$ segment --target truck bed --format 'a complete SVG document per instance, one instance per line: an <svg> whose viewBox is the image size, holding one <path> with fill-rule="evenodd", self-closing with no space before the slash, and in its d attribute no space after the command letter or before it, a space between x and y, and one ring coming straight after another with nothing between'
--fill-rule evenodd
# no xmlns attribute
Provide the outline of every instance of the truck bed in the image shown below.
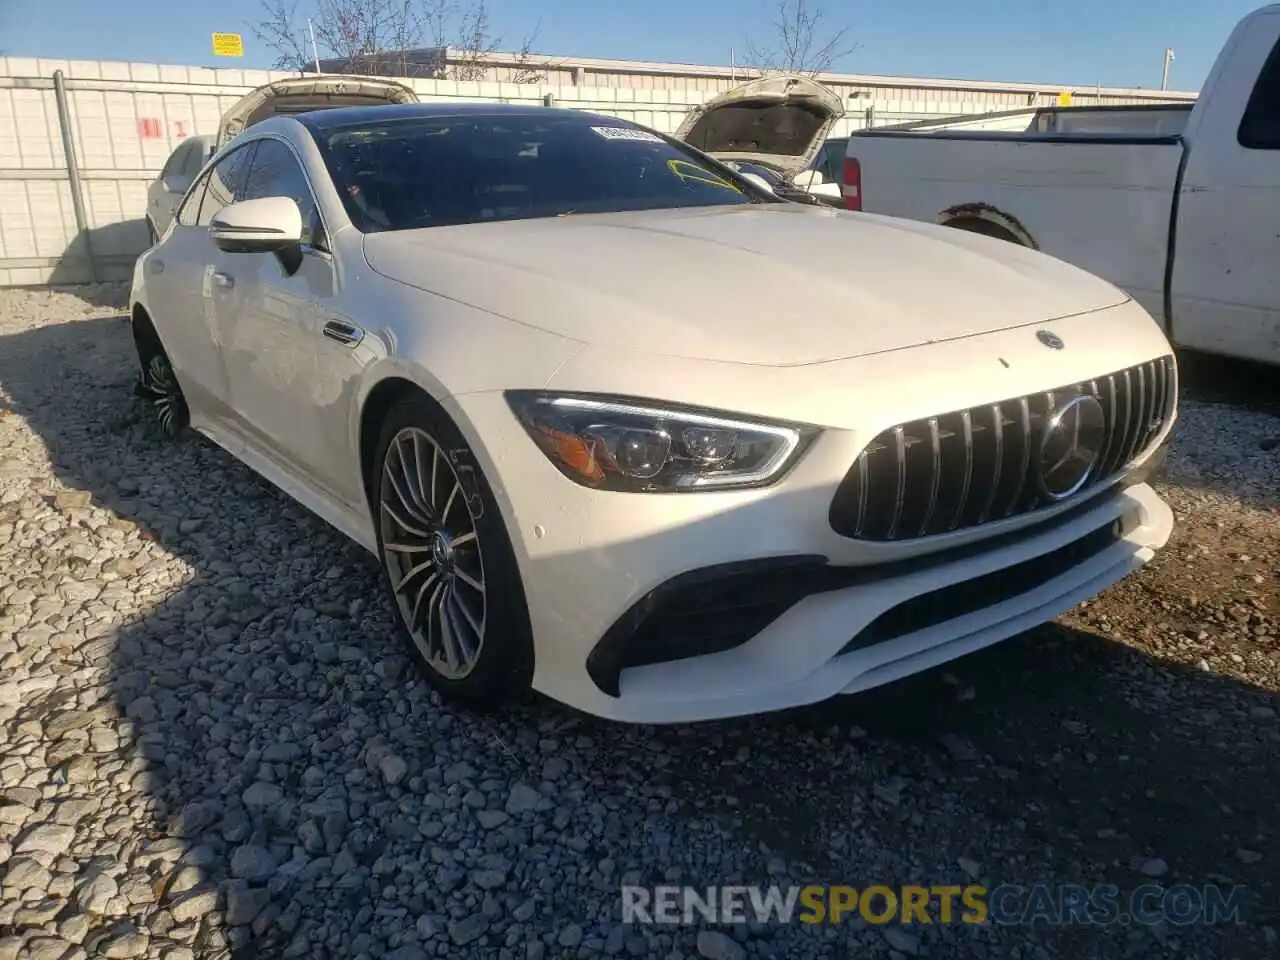
<svg viewBox="0 0 1280 960"><path fill-rule="evenodd" d="M1141 108L1051 108L1050 115L1073 111L1068 120L1053 119L1056 129L995 130L899 128L864 131L851 136L847 156L858 161L861 173L861 202L863 211L939 223L980 220L1012 234L1013 238L1097 274L1127 290L1156 316L1162 315L1171 208L1184 151L1179 135L1153 132L1184 126L1191 105ZM1028 112L1027 126L1049 125L1043 110Z"/></svg>
<svg viewBox="0 0 1280 960"><path fill-rule="evenodd" d="M974 115L970 114L924 120L868 129L854 134L861 137L878 136L955 134L962 133L997 134L1027 135L1022 138L1037 138L1048 135L1091 137L1103 136L1154 137L1158 138L1182 135L1195 103L1185 103L1130 106L1051 107L1027 108Z"/></svg>

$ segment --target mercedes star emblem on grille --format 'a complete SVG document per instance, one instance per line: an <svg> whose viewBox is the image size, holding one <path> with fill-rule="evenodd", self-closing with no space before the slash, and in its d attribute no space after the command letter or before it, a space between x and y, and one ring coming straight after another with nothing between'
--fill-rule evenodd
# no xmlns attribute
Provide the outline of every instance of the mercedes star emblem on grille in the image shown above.
<svg viewBox="0 0 1280 960"><path fill-rule="evenodd" d="M1106 415L1102 406L1094 396L1078 395L1067 401L1048 417L1039 447L1037 477L1042 494L1053 501L1065 500L1081 490L1088 481L1103 452L1107 437Z"/></svg>
<svg viewBox="0 0 1280 960"><path fill-rule="evenodd" d="M1052 349L1059 350L1063 349L1065 345L1062 339L1050 331L1046 330L1041 330L1036 333L1037 339L1044 345Z"/></svg>

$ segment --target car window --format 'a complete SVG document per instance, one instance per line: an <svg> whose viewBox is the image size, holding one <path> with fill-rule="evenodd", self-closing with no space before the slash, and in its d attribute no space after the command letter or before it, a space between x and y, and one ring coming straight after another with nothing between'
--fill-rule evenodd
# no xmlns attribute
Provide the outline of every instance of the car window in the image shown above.
<svg viewBox="0 0 1280 960"><path fill-rule="evenodd" d="M827 182L838 182L841 176L844 158L847 146L847 140L839 140L835 141L829 141L822 147L814 166Z"/></svg>
<svg viewBox="0 0 1280 960"><path fill-rule="evenodd" d="M283 141L267 138L259 141L243 194L239 199L247 200L268 197L289 197L297 203L303 223L302 242L323 249L327 248L315 199L305 175L293 151Z"/></svg>
<svg viewBox="0 0 1280 960"><path fill-rule="evenodd" d="M166 179L183 170L187 158L190 154L190 142L180 145L173 151L163 167L160 176L162 180Z"/></svg>
<svg viewBox="0 0 1280 960"><path fill-rule="evenodd" d="M372 110L370 119L335 127L311 126L332 179L354 224L364 232L603 212L774 202L772 198L724 166L675 141L622 120L552 110L543 115L400 116L380 120Z"/></svg>
<svg viewBox="0 0 1280 960"><path fill-rule="evenodd" d="M1238 130L1238 142L1246 148L1259 149L1280 149L1280 43L1276 44L1266 61L1253 89Z"/></svg>
<svg viewBox="0 0 1280 960"><path fill-rule="evenodd" d="M243 199L243 192L256 143L251 142L225 155L209 173L196 224L202 226L208 226L216 214L225 206Z"/></svg>
<svg viewBox="0 0 1280 960"><path fill-rule="evenodd" d="M202 142L193 140L188 143L189 147L182 170L183 175L191 179L198 174L207 158L207 146Z"/></svg>
<svg viewBox="0 0 1280 960"><path fill-rule="evenodd" d="M211 171L203 176L199 180L187 194L176 215L177 222L184 226L191 226L197 223L201 206Z"/></svg>

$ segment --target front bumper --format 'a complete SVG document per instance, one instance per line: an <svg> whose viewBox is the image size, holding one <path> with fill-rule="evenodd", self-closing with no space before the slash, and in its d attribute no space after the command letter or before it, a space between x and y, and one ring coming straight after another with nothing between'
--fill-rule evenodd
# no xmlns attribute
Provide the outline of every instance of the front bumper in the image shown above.
<svg viewBox="0 0 1280 960"><path fill-rule="evenodd" d="M534 688L555 699L598 716L632 722L687 722L785 709L877 686L961 656L1051 620L1147 563L1172 533L1172 514L1138 472L1122 484L1098 488L1081 501L944 535L885 544L840 536L827 521L834 492L867 438L864 432L828 429L780 483L764 489L676 495L637 495L588 491L562 476L530 441L498 393L453 398L450 412L483 447L476 450L502 509L521 571L535 642ZM1141 466L1151 468L1159 450Z"/></svg>

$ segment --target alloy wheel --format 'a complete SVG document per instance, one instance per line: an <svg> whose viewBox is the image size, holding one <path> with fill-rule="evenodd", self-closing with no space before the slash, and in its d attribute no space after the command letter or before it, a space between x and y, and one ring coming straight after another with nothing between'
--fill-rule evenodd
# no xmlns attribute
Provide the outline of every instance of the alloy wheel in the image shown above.
<svg viewBox="0 0 1280 960"><path fill-rule="evenodd" d="M400 614L418 651L435 671L446 679L459 680L469 676L481 656L485 635L487 601L483 559L476 523L471 511L470 500L449 457L429 434L413 426L398 431L384 454L380 488L379 517L383 560Z"/></svg>
<svg viewBox="0 0 1280 960"><path fill-rule="evenodd" d="M162 429L167 436L174 436L181 427L186 414L185 402L175 374L164 354L157 353L151 357L138 384L138 393L151 404Z"/></svg>

